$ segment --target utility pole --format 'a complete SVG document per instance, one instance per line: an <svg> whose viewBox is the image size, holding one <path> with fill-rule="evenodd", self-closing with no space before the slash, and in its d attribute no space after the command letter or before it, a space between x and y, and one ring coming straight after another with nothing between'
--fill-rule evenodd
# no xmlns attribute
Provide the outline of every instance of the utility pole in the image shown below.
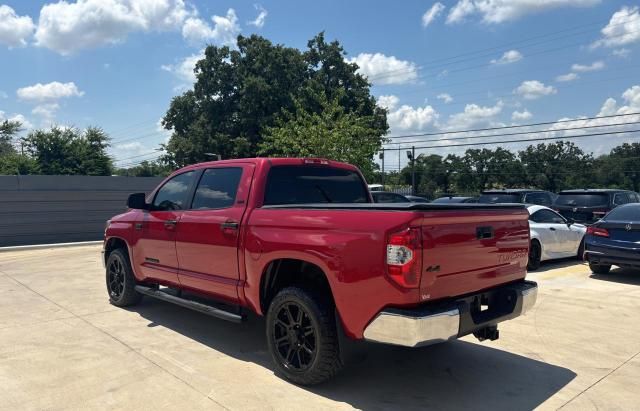
<svg viewBox="0 0 640 411"><path fill-rule="evenodd" d="M401 173L401 146L402 145L398 144L398 179L397 183L398 185L401 184L400 171Z"/></svg>
<svg viewBox="0 0 640 411"><path fill-rule="evenodd" d="M411 151L407 151L407 156L410 161L411 167L411 181L412 181L411 185L412 195L416 194L415 173L415 146L412 146L412 147Z"/></svg>
<svg viewBox="0 0 640 411"><path fill-rule="evenodd" d="M384 148L382 148L382 152L379 155L379 157L382 163L382 170L381 183L384 190L385 175Z"/></svg>

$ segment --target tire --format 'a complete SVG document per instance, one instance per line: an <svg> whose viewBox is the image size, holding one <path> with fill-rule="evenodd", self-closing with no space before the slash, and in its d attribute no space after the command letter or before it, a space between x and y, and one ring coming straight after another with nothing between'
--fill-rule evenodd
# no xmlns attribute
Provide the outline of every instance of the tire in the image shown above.
<svg viewBox="0 0 640 411"><path fill-rule="evenodd" d="M119 307L124 307L134 305L140 302L142 295L135 290L136 283L130 263L128 255L123 249L116 249L109 254L106 264L106 284L110 302L112 304Z"/></svg>
<svg viewBox="0 0 640 411"><path fill-rule="evenodd" d="M584 261L584 246L585 248L584 242L584 238L583 238L579 246L576 258L580 261Z"/></svg>
<svg viewBox="0 0 640 411"><path fill-rule="evenodd" d="M610 272L611 266L612 265L589 263L589 266L593 274L607 274Z"/></svg>
<svg viewBox="0 0 640 411"><path fill-rule="evenodd" d="M321 383L330 379L338 373L343 366L340 356L338 335L333 304L329 303L326 298L321 298L297 287L289 287L281 290L272 301L267 312L266 331L269 350L279 372L287 379L296 384L309 386Z"/></svg>
<svg viewBox="0 0 640 411"><path fill-rule="evenodd" d="M530 245L529 254L529 259L527 267L527 271L533 271L537 270L540 266L541 260L541 247L540 243L536 240L532 240Z"/></svg>

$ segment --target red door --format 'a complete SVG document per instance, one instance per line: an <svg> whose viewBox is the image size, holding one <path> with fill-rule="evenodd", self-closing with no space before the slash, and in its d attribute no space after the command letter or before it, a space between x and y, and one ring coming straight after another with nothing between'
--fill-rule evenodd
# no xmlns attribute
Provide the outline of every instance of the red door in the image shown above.
<svg viewBox="0 0 640 411"><path fill-rule="evenodd" d="M177 226L176 246L179 263L179 279L182 286L206 293L231 302L236 302L238 298L239 275L238 246L242 218L245 211L249 189L254 169L252 164L230 166L212 167L203 171L194 194L191 208L183 213Z"/></svg>
<svg viewBox="0 0 640 411"><path fill-rule="evenodd" d="M191 171L174 176L163 184L156 192L149 210L142 213L140 220L136 222L134 229L135 244L132 248L133 252L133 261L137 275L145 279L155 280L162 284L169 285L179 285L178 274L178 262L175 244L177 225L188 202L195 181L196 171Z"/></svg>

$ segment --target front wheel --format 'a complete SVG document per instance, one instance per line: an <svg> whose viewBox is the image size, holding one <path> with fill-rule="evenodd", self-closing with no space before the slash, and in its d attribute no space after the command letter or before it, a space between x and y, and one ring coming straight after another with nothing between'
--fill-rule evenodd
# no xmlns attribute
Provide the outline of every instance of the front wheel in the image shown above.
<svg viewBox="0 0 640 411"><path fill-rule="evenodd" d="M541 245L537 240L533 240L530 245L528 262L527 269L529 271L533 271L539 268L541 263Z"/></svg>
<svg viewBox="0 0 640 411"><path fill-rule="evenodd" d="M589 263L589 266L591 270L594 274L606 274L610 273L611 265L601 264Z"/></svg>
<svg viewBox="0 0 640 411"><path fill-rule="evenodd" d="M283 288L275 297L268 308L266 323L266 331L269 350L278 370L289 380L300 385L314 385L328 380L337 374L343 366L340 358L338 337L333 305L327 302L325 298L316 297L306 291L296 287Z"/></svg>
<svg viewBox="0 0 640 411"><path fill-rule="evenodd" d="M130 264L128 255L123 249L116 249L109 254L106 264L106 284L110 302L116 306L123 307L137 304L143 296L135 290L136 281Z"/></svg>

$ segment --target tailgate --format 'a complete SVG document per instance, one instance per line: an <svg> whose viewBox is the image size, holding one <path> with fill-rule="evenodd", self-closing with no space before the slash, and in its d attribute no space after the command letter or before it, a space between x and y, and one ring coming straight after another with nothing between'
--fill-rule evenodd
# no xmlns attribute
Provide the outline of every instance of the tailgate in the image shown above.
<svg viewBox="0 0 640 411"><path fill-rule="evenodd" d="M525 278L528 257L529 239L528 212L524 209L475 209L466 210L446 210L425 212L421 221L423 253L423 266L420 289L423 301L468 294L509 282Z"/></svg>

